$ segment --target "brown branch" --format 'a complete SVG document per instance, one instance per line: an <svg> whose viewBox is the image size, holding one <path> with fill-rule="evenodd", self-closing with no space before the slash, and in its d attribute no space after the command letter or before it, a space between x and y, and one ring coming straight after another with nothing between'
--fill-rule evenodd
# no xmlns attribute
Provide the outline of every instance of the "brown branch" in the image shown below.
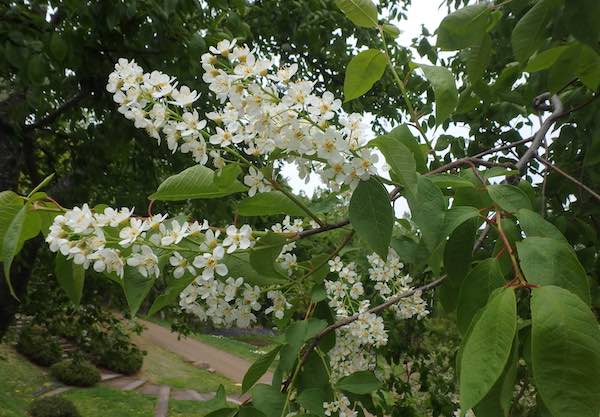
<svg viewBox="0 0 600 417"><path fill-rule="evenodd" d="M547 118L545 119L540 128L536 133L530 146L522 157L517 162L515 166L520 172L523 175L528 164L537 154L536 152L541 145L548 131L555 122L558 119L563 116L563 106L559 97L555 95L550 96L550 93L544 93L534 99L534 106L536 109L542 107L546 101L550 100L553 110L552 114Z"/></svg>
<svg viewBox="0 0 600 417"><path fill-rule="evenodd" d="M446 279L446 275L445 275L427 284L420 287L397 295L390 298L386 301L368 310L364 313L359 313L331 324L320 332L312 339L310 344L306 347L300 359L300 366L305 363L313 349L316 348L321 339L330 333L341 327L345 326L357 320L361 314L371 313L376 314L406 298L416 294L422 292L432 289L438 286Z"/></svg>
<svg viewBox="0 0 600 417"><path fill-rule="evenodd" d="M35 121L31 124L23 126L23 130L28 131L34 130L52 124L63 113L72 107L76 105L87 96L88 92L85 90L81 90L81 91L60 105L53 111L47 115Z"/></svg>
<svg viewBox="0 0 600 417"><path fill-rule="evenodd" d="M600 195L589 187L587 186L577 179L551 163L551 162L536 154L535 158L547 167L555 171L575 184L582 189L586 191L599 201L600 201Z"/></svg>

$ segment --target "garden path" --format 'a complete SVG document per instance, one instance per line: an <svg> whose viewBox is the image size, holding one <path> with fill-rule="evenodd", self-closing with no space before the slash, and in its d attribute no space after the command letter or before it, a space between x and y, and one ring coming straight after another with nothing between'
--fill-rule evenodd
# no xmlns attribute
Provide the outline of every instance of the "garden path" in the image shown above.
<svg viewBox="0 0 600 417"><path fill-rule="evenodd" d="M193 363L206 363L219 374L237 383L241 383L244 375L250 366L252 364L239 357L194 339L188 338L184 338L178 339L178 335L166 328L154 323L140 319L138 320L146 329L140 336L145 342L154 344L166 350L168 350L180 356L187 361ZM272 380L272 376L271 372L267 372L258 382L270 384Z"/></svg>

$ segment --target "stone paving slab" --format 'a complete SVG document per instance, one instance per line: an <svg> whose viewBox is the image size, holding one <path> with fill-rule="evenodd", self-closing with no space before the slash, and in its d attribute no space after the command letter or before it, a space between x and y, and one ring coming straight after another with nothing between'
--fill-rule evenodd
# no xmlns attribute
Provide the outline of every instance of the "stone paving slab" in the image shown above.
<svg viewBox="0 0 600 417"><path fill-rule="evenodd" d="M127 385L126 385L122 388L124 392L125 391L131 391L135 390L140 387L146 383L146 380L144 379L135 379L132 381Z"/></svg>
<svg viewBox="0 0 600 417"><path fill-rule="evenodd" d="M156 406L155 413L155 417L167 417L168 411L168 404L170 393L170 387L166 385L163 385L160 387L158 399Z"/></svg>

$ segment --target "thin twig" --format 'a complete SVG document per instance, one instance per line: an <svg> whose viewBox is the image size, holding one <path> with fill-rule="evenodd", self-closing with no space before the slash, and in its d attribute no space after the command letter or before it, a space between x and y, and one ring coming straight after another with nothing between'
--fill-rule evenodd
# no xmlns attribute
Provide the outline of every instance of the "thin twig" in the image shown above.
<svg viewBox="0 0 600 417"><path fill-rule="evenodd" d="M82 90L59 106L52 112L29 125L24 125L23 128L24 130L29 131L52 124L62 113L79 103L82 99L86 97L88 93L86 90Z"/></svg>
<svg viewBox="0 0 600 417"><path fill-rule="evenodd" d="M566 173L566 172L554 165L549 161L538 155L537 154L535 158L547 167L555 171L575 184L582 189L586 191L600 202L600 194L599 194L590 188L574 177Z"/></svg>

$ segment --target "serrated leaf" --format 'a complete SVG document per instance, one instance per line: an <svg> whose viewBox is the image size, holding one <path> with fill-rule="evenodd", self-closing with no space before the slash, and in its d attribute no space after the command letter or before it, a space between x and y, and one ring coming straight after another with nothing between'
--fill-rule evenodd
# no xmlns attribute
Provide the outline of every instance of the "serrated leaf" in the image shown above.
<svg viewBox="0 0 600 417"><path fill-rule="evenodd" d="M282 276L282 273L276 267L275 262L287 240L284 236L270 232L260 238L252 249L249 256L249 260L254 270L260 274L272 277Z"/></svg>
<svg viewBox="0 0 600 417"><path fill-rule="evenodd" d="M187 275L178 279L173 279L163 293L156 297L151 306L148 312L148 316L151 317L164 308L174 304L178 301L180 293L195 279L195 276Z"/></svg>
<svg viewBox="0 0 600 417"><path fill-rule="evenodd" d="M356 394L368 394L380 388L381 384L372 371L359 371L342 378L336 383L335 387L336 389Z"/></svg>
<svg viewBox="0 0 600 417"><path fill-rule="evenodd" d="M546 406L554 416L567 417L597 417L600 412L600 336L600 330L594 314L580 298L567 290L554 286L546 286L532 290L531 311L532 318L531 351L533 372L536 388Z"/></svg>
<svg viewBox="0 0 600 417"><path fill-rule="evenodd" d="M301 217L306 216L306 213L290 200L286 195L279 191L273 191L269 192L256 194L254 197L247 198L241 201L238 206L238 213L243 216L257 216L283 214L288 214L292 216Z"/></svg>
<svg viewBox="0 0 600 417"><path fill-rule="evenodd" d="M498 380L504 369L510 354L517 327L516 299L513 288L500 288L491 297L471 330L465 343L461 358L460 375L460 399L461 409L466 410L471 409L481 401Z"/></svg>
<svg viewBox="0 0 600 417"><path fill-rule="evenodd" d="M498 260L494 258L488 258L478 263L468 274L463 280L458 297L457 312L457 326L461 334L465 335L478 311L486 305L491 294L498 288L505 284L505 282Z"/></svg>
<svg viewBox="0 0 600 417"><path fill-rule="evenodd" d="M444 250L444 264L447 277L439 289L438 292L442 304L447 312L454 312L458 303L458 298L461 286L470 268L472 256L472 250L475 240L475 234L477 226L474 220L465 222L456 228L449 238Z"/></svg>
<svg viewBox="0 0 600 417"><path fill-rule="evenodd" d="M64 41L59 33L56 32L52 34L50 39L49 46L50 52L57 61L62 62L66 58L68 51L68 44Z"/></svg>
<svg viewBox="0 0 600 417"><path fill-rule="evenodd" d="M346 16L349 19L357 26L361 27L372 28L376 27L378 22L377 19L378 14L375 4L370 0L336 0L336 5Z"/></svg>
<svg viewBox="0 0 600 417"><path fill-rule="evenodd" d="M377 253L381 258L386 259L391 238L394 220L394 215L388 194L385 188L379 181L374 178L364 181L360 181L351 198L349 206L349 219L358 236L366 242L370 249Z"/></svg>
<svg viewBox="0 0 600 417"><path fill-rule="evenodd" d="M517 249L521 268L528 282L532 284L543 285L554 285L567 289L580 297L585 303L590 304L591 299L588 281L585 270L570 246L563 241L542 237L528 237L522 241L517 243Z"/></svg>
<svg viewBox="0 0 600 417"><path fill-rule="evenodd" d="M278 354L281 347L280 345L258 358L250 367L247 371L243 378L242 385L242 394L246 392L266 373Z"/></svg>
<svg viewBox="0 0 600 417"><path fill-rule="evenodd" d="M318 416L326 417L324 412L323 403L330 401L330 396L328 390L321 387L316 388L309 388L304 390L298 395L297 400L300 405L306 410L311 413Z"/></svg>
<svg viewBox="0 0 600 417"><path fill-rule="evenodd" d="M79 306L83 290L85 278L85 271L82 265L78 265L76 264L59 253L55 259L55 275L58 282L61 287L65 292L72 303Z"/></svg>
<svg viewBox="0 0 600 417"><path fill-rule="evenodd" d="M353 57L346 70L344 82L344 101L346 102L361 96L369 91L372 87L383 75L387 62L385 55L382 51L374 49L368 49Z"/></svg>
<svg viewBox="0 0 600 417"><path fill-rule="evenodd" d="M443 19L437 30L437 45L440 49L447 50L457 50L467 48L479 43L486 31L488 24L490 14L490 10L488 6L484 4L478 4L461 8L450 14Z"/></svg>
<svg viewBox="0 0 600 417"><path fill-rule="evenodd" d="M487 188L488 193L492 200L504 210L512 213L516 212L520 209L527 209L531 210L532 208L530 200L523 190L512 185L504 184L489 185Z"/></svg>
<svg viewBox="0 0 600 417"><path fill-rule="evenodd" d="M546 28L556 14L556 10L561 6L563 0L539 0L533 6L518 22L514 28L511 37L511 41L514 54L518 61L524 62L543 45L546 35Z"/></svg>
<svg viewBox="0 0 600 417"><path fill-rule="evenodd" d="M0 253L0 260L3 264L3 269L7 285L11 294L16 298L12 285L10 275L12 263L18 251L19 244L28 209L28 205L23 205L10 221L4 234L3 241L2 250Z"/></svg>
<svg viewBox="0 0 600 417"><path fill-rule="evenodd" d="M419 175L416 195L408 195L407 197L413 221L417 224L422 234L422 238L427 248L431 251L438 245L444 234L445 217L445 213L447 205L446 200L440 190L431 180L426 177Z"/></svg>
<svg viewBox="0 0 600 417"><path fill-rule="evenodd" d="M446 67L423 65L419 66L423 71L427 79L430 83L434 91L436 107L436 114L435 119L438 126L442 124L454 111L458 103L458 92L453 74Z"/></svg>
<svg viewBox="0 0 600 417"><path fill-rule="evenodd" d="M369 145L373 145L377 147L384 156L393 173L394 173L402 180L402 184L412 193L416 193L417 189L416 165L414 157L407 147L390 135L383 135L369 142Z"/></svg>
<svg viewBox="0 0 600 417"><path fill-rule="evenodd" d="M551 223L547 221L540 215L531 210L525 209L520 209L515 214L519 222L521 228L527 237L545 237L550 238L568 243L568 242L562 233Z"/></svg>
<svg viewBox="0 0 600 417"><path fill-rule="evenodd" d="M550 68L569 47L569 45L564 45L552 48L543 51L537 54L530 58L526 67L524 71L532 73L536 72Z"/></svg>
<svg viewBox="0 0 600 417"><path fill-rule="evenodd" d="M125 293L126 299L132 316L136 315L142 303L148 294L156 279L152 277L145 277L135 268L126 265L122 282L122 286Z"/></svg>
<svg viewBox="0 0 600 417"><path fill-rule="evenodd" d="M215 183L215 173L210 169L200 165L196 165L168 178L161 184L156 192L148 198L152 200L167 201L178 201L192 199L205 199L220 198L228 195L246 191L248 188L236 180L231 181L228 185L222 187Z"/></svg>
<svg viewBox="0 0 600 417"><path fill-rule="evenodd" d="M471 46L468 50L465 51L465 56L467 73L472 83L475 83L481 80L489 63L491 58L492 48L491 37L487 34L484 35L479 44Z"/></svg>
<svg viewBox="0 0 600 417"><path fill-rule="evenodd" d="M286 401L286 396L280 392L279 388L270 385L262 384L258 384L251 390L252 398L252 402L254 407L263 413L268 417L280 417Z"/></svg>
<svg viewBox="0 0 600 417"><path fill-rule="evenodd" d="M439 174L428 176L429 179L440 188L451 188L455 189L462 188L475 188L475 185L469 180L459 176L451 174L447 174Z"/></svg>

